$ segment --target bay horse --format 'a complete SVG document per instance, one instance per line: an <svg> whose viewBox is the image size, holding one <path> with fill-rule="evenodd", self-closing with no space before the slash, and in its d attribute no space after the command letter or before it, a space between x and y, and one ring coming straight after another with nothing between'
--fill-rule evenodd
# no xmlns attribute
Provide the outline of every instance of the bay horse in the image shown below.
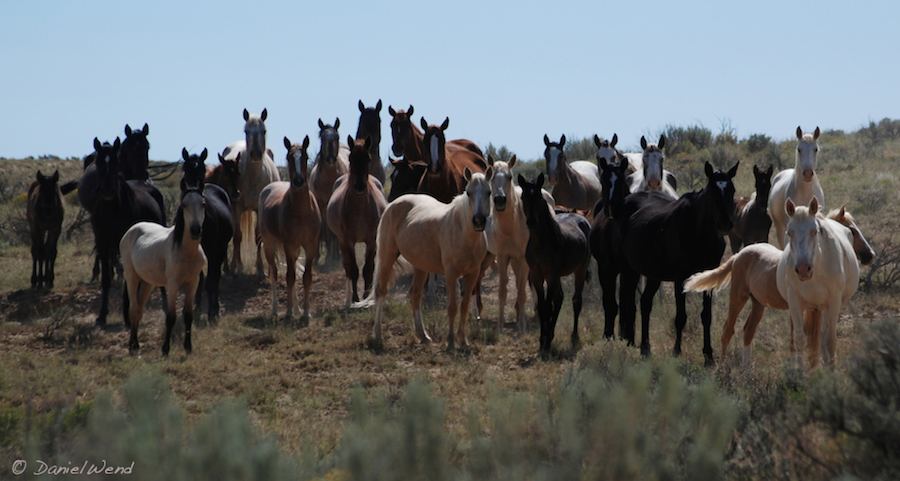
<svg viewBox="0 0 900 481"><path fill-rule="evenodd" d="M389 202L406 193L416 193L421 179L426 170L427 164L422 161L409 162L404 158L396 159L388 158L393 167L392 171L390 175L391 181L391 187L388 199Z"/></svg>
<svg viewBox="0 0 900 481"><path fill-rule="evenodd" d="M175 215L174 226L168 227L150 222L138 222L128 229L119 242L119 247L122 257L126 293L123 299L123 317L130 328L129 351L133 354L139 351L138 332L144 309L153 289L157 287L165 288L168 294L164 302L166 328L162 351L163 356L169 355L171 337L176 319L176 301L180 290L184 292L183 312L185 329L184 350L190 354L192 350L191 336L195 295L206 260L201 241L205 212L205 200L202 190L189 186L182 196L179 207Z"/></svg>
<svg viewBox="0 0 900 481"><path fill-rule="evenodd" d="M424 133L412 121L414 106L410 105L408 110L395 110L389 105L389 112L392 118L391 125L392 144L391 149L394 157L401 157L410 164L417 162L426 162L425 154ZM472 152L484 159L484 153L473 141L466 139L446 140L446 147L451 149L462 148ZM482 169L486 168L485 164Z"/></svg>
<svg viewBox="0 0 900 481"><path fill-rule="evenodd" d="M561 278L571 274L574 278L574 291L572 299L573 313L573 326L571 341L573 349L577 349L579 342L579 317L582 305L582 293L587 274L588 263L590 258L589 245L590 225L584 216L574 213L554 213L542 194L544 174L540 173L534 183L528 182L522 175L518 174L518 183L522 190L521 198L529 235L525 256L529 270L529 281L536 294L536 306L541 325L539 352L543 359L549 359L558 316L564 302Z"/></svg>
<svg viewBox="0 0 900 481"><path fill-rule="evenodd" d="M318 120L320 147L315 159L315 163L309 176L309 182L319 208L324 211L333 193L335 181L349 171L349 147L340 144L340 137L338 131L340 124L340 119L336 118L334 124L326 124L320 119ZM326 256L326 263L336 260L339 255L339 247L336 237L328 228L326 222L321 222L321 228L320 241L325 244Z"/></svg>
<svg viewBox="0 0 900 481"><path fill-rule="evenodd" d="M785 228L789 217L784 210L787 199L791 199L795 205L808 205L813 196L817 199L820 206L824 206L824 192L816 174L818 149L817 141L821 133L818 126L812 134L803 132L799 125L796 130L796 135L798 142L795 157L795 168L782 170L772 179L772 187L768 203L768 211L775 229L775 245L783 249L785 245Z"/></svg>
<svg viewBox="0 0 900 481"><path fill-rule="evenodd" d="M209 322L214 323L218 317L220 307L219 300L219 288L223 265L227 262L227 249L234 233L233 214L232 205L229 194L220 186L206 181L208 171L205 162L208 153L206 147L199 155L191 154L184 147L182 154L184 175L180 185L183 194L192 189L201 191L205 200L201 242L207 261L206 277L202 273L196 296L196 306L202 306L202 291L207 291L208 303L207 309ZM233 162L232 168L236 169L237 165Z"/></svg>
<svg viewBox="0 0 900 481"><path fill-rule="evenodd" d="M276 249L282 248L287 262L286 274L287 288L287 318L291 319L294 313L295 299L296 264L302 247L305 257L303 276L303 297L301 321L308 324L309 318L309 303L311 290L313 269L319 253L319 239L322 221L321 213L315 197L311 190L311 183L308 179L308 155L309 137L305 136L302 144L293 144L286 137L283 142L289 146L286 158L289 175L289 182L274 182L265 187L259 196L259 207L258 226L269 270L273 320L277 315L276 291L277 285Z"/></svg>
<svg viewBox="0 0 900 481"><path fill-rule="evenodd" d="M553 197L560 205L579 210L591 210L602 195L597 165L592 162L580 160L569 162L565 152L566 136L562 135L558 142L551 142L546 133L543 139L545 147L543 154L547 179L553 186L551 193Z"/></svg>
<svg viewBox="0 0 900 481"><path fill-rule="evenodd" d="M736 253L745 245L768 242L769 232L772 222L767 211L768 200L771 189L771 181L774 167L770 164L765 171L761 170L754 164L753 171L755 182L755 191L749 198L741 197L736 203L736 218L733 229L729 233L730 244L732 253Z"/></svg>
<svg viewBox="0 0 900 481"><path fill-rule="evenodd" d="M351 148L349 159L349 172L336 180L334 191L327 205L325 214L327 225L337 238L339 244L348 285L345 308L349 308L351 302L359 302L357 287L359 273L355 249L356 243L364 243L366 247L363 268L364 295L368 295L372 285L375 263L377 229L380 218L387 204L380 181L370 173L369 166L374 160L371 156L371 141L368 137L355 140L348 135L347 141Z"/></svg>
<svg viewBox="0 0 900 481"><path fill-rule="evenodd" d="M635 293L640 275L646 276L646 285L641 297L641 353L646 356L650 355L650 340L649 323L654 297L663 281L673 281L676 303L674 355L680 355L683 330L687 320L683 282L693 274L716 267L720 264L725 247L724 235L731 230L734 207L734 190L733 179L737 172L739 162L726 172L716 171L707 161L705 165L706 185L701 191L688 192L674 202L663 192L639 192L630 194L625 200L623 210L621 252L612 254L625 256L620 277L622 323L629 326L626 331L629 343L634 343ZM712 315L712 293L704 292L701 318L703 329L703 350L706 365L714 365L710 334Z"/></svg>
<svg viewBox="0 0 900 481"><path fill-rule="evenodd" d="M374 290L362 305L376 305L370 345L379 349L382 345L382 323L384 316L384 302L392 281L395 266L401 254L414 269L413 279L409 294L410 305L413 313L414 332L420 342L430 343L431 339L423 323L421 305L423 290L428 273L443 274L446 278L448 305L447 309L449 328L447 343L448 350L454 350L457 340L464 349L468 344L466 329L471 295L481 271L482 261L488 253L483 233L490 213L490 181L493 171L489 167L486 173L463 172L467 182L464 193L457 196L447 205L426 194L410 194L399 197L387 206L378 225ZM460 277L462 281L461 297L457 287ZM455 331L457 314L459 314L459 326Z"/></svg>
<svg viewBox="0 0 900 481"><path fill-rule="evenodd" d="M624 153L634 171L630 174L631 192L656 191L662 192L673 201L679 198L676 191L677 183L674 174L664 169L666 136L661 134L657 144L649 144L643 135L640 140L642 153Z"/></svg>
<svg viewBox="0 0 900 481"><path fill-rule="evenodd" d="M456 196L460 194L465 190L466 180L464 174L466 169L472 172L484 172L487 166L483 156L471 150L457 146L448 145L445 135L445 131L449 126L449 118L446 118L440 126L428 124L423 116L420 120L423 131L422 144L426 169L420 180L417 191L428 194L445 203L449 203Z"/></svg>
<svg viewBox="0 0 900 481"><path fill-rule="evenodd" d="M239 166L239 189L242 195L238 199L234 199L234 226L232 272L241 272L243 268L241 249L242 239L257 225L252 218L254 213L258 216L257 210L259 194L267 184L281 180L270 150L266 148L266 129L267 109L264 108L259 115L252 115L244 108L243 113L245 139L231 144L225 148L223 155L225 159L237 161ZM254 231L251 245L257 245L256 267L257 275L262 275L262 258L258 243L259 233Z"/></svg>
<svg viewBox="0 0 900 481"><path fill-rule="evenodd" d="M144 221L165 225L165 207L160 201L162 197L158 190L150 184L140 180L126 180L119 169L118 155L121 144L118 137L112 145L107 142L102 143L95 137L94 148L97 155L93 166L96 170L98 179L96 201L90 213L97 255L100 261L101 273L101 305L96 323L101 326L105 326L109 308L108 302L113 266L119 255L119 242L126 231L134 224Z"/></svg>
<svg viewBox="0 0 900 481"><path fill-rule="evenodd" d="M360 99L358 102L358 108L360 112L360 116L355 139L361 139L370 138L370 144L369 148L371 161L368 168L369 174L375 177L380 183L384 184L386 177L380 154L381 134L381 123L380 112L382 108L382 102L380 98L374 107L366 107Z"/></svg>
<svg viewBox="0 0 900 481"><path fill-rule="evenodd" d="M36 180L30 185L27 196L26 215L30 230L32 263L31 288L45 287L52 288L54 283L58 241L61 231L64 214L64 209L62 197L76 188L77 183L70 182L60 186L58 169L50 176L45 176L39 169L36 174Z"/></svg>
<svg viewBox="0 0 900 481"><path fill-rule="evenodd" d="M767 243L756 243L745 247L731 257L717 268L693 275L685 283L685 292L697 292L722 288L730 283L728 316L723 329L721 340L721 354L725 357L738 316L748 300L752 302L751 309L743 327L743 348L742 355L745 365L749 365L751 344L766 308L788 310L788 304L777 288L777 268L784 251ZM874 259L875 253L857 225L853 216L843 207L828 213L827 222L836 222L847 228L851 235L851 243L856 257L860 264L867 265ZM816 342L810 342L807 346L817 349ZM795 345L792 337L791 346Z"/></svg>

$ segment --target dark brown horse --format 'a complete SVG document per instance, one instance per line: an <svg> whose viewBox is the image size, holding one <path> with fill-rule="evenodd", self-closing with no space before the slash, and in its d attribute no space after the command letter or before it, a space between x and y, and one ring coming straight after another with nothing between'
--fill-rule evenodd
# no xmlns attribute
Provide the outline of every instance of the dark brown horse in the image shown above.
<svg viewBox="0 0 900 481"><path fill-rule="evenodd" d="M469 149L447 143L444 132L449 127L449 117L440 126L428 124L423 116L420 123L424 131L422 142L422 147L427 168L420 181L418 188L419 192L429 194L441 202L448 203L456 196L464 191L466 182L464 175L466 167L472 172L485 172L487 164L483 156Z"/></svg>
<svg viewBox="0 0 900 481"><path fill-rule="evenodd" d="M417 192L418 186L427 166L424 162L419 161L413 162L409 162L403 158L399 159L390 158L389 160L393 167L391 175L391 187L388 199L389 202L404 194Z"/></svg>
<svg viewBox="0 0 900 481"><path fill-rule="evenodd" d="M754 165L753 170L755 181L755 192L750 198L742 197L736 201L736 218L734 226L729 234L730 245L733 254L737 253L743 246L755 243L763 243L768 242L769 233L772 223L767 211L768 200L772 185L771 180L774 166L770 165L764 172Z"/></svg>
<svg viewBox="0 0 900 481"><path fill-rule="evenodd" d="M360 113L358 128L356 134L355 139L370 139L369 148L369 155L372 160L369 164L368 169L368 173L376 178L382 185L386 180L384 167L381 160L380 154L381 132L381 123L380 112L382 108L382 102L380 98L374 107L365 107L361 99L357 102ZM347 145L352 146L352 143Z"/></svg>
<svg viewBox="0 0 900 481"><path fill-rule="evenodd" d="M40 170L36 174L36 181L31 184L28 192L27 209L26 213L31 235L31 244L32 266L31 284L32 288L41 287L53 287L58 238L60 234L64 213L62 196L74 190L77 185L74 181L59 187L59 170L54 172L52 176L44 176Z"/></svg>
<svg viewBox="0 0 900 481"><path fill-rule="evenodd" d="M342 176L336 181L334 191L327 206L325 216L328 227L335 235L339 242L345 271L349 285L345 307L349 308L350 302L359 302L357 284L359 273L355 250L356 243L365 243L366 247L363 271L364 291L367 295L371 289L375 264L377 227L387 204L381 184L376 178L369 173L369 166L372 162L369 138L355 140L348 136L347 143L351 146L349 173Z"/></svg>

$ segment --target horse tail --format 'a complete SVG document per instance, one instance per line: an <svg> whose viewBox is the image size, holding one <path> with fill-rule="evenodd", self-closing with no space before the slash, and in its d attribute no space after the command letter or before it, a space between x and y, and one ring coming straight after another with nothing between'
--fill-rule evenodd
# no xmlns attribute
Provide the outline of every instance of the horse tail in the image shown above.
<svg viewBox="0 0 900 481"><path fill-rule="evenodd" d="M695 292L706 291L714 289L718 290L726 286L730 282L733 265L737 256L733 255L726 261L717 268L695 274L686 280L684 287L684 292Z"/></svg>
<svg viewBox="0 0 900 481"><path fill-rule="evenodd" d="M60 186L60 190L62 195L66 195L71 192L75 190L78 186L78 180L74 180L65 183Z"/></svg>

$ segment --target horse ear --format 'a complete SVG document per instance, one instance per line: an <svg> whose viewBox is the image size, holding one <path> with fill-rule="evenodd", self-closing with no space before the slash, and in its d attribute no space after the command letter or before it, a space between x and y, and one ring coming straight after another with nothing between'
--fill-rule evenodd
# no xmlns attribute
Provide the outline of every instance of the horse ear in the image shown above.
<svg viewBox="0 0 900 481"><path fill-rule="evenodd" d="M739 161L735 163L735 165L726 173L728 174L730 178L734 178L736 175L738 168L740 164L740 161Z"/></svg>
<svg viewBox="0 0 900 481"><path fill-rule="evenodd" d="M602 147L602 143L601 140L597 134L594 134L593 139L595 146L599 148Z"/></svg>
<svg viewBox="0 0 900 481"><path fill-rule="evenodd" d="M411 103L407 111L407 115L411 118L414 112L414 107Z"/></svg>
<svg viewBox="0 0 900 481"><path fill-rule="evenodd" d="M394 110L392 106L389 105L389 109L388 110L389 114L393 117L396 115L396 111Z"/></svg>
<svg viewBox="0 0 900 481"><path fill-rule="evenodd" d="M382 108L382 101L383 100L379 99L376 104L375 109L376 112L379 114Z"/></svg>
<svg viewBox="0 0 900 481"><path fill-rule="evenodd" d="M334 129L337 130L339 129L340 124L340 120L337 116L334 123Z"/></svg>
<svg viewBox="0 0 900 481"><path fill-rule="evenodd" d="M786 201L785 206L785 210L789 217L791 217L794 215L796 206L790 198L789 197Z"/></svg>
<svg viewBox="0 0 900 481"><path fill-rule="evenodd" d="M517 156L514 154L513 154L508 162L508 166L511 170L514 167L517 161Z"/></svg>
<svg viewBox="0 0 900 481"><path fill-rule="evenodd" d="M264 108L261 113L260 116L261 121L266 121L267 117L267 110L268 109Z"/></svg>
<svg viewBox="0 0 900 481"><path fill-rule="evenodd" d="M712 178L714 174L714 169L712 165L707 161L706 160L704 170L705 168L705 174L709 180Z"/></svg>
<svg viewBox="0 0 900 481"><path fill-rule="evenodd" d="M352 149L355 143L355 142L352 136L348 134L347 139L347 145Z"/></svg>
<svg viewBox="0 0 900 481"><path fill-rule="evenodd" d="M488 165L493 166L493 165L495 161L492 155L488 153L487 160Z"/></svg>
<svg viewBox="0 0 900 481"><path fill-rule="evenodd" d="M370 136L367 135L365 138L364 143L364 147L366 150L368 152L371 146L371 140Z"/></svg>
<svg viewBox="0 0 900 481"><path fill-rule="evenodd" d="M547 134L545 134L543 138L543 139L545 146L549 146L550 144L549 138Z"/></svg>
<svg viewBox="0 0 900 481"><path fill-rule="evenodd" d="M527 181L522 174L518 174L517 177L517 182L519 186L523 186L523 185L527 184Z"/></svg>
<svg viewBox="0 0 900 481"><path fill-rule="evenodd" d="M186 148L183 147L181 154L182 154L182 158L184 161L188 161L190 157L188 152Z"/></svg>
<svg viewBox="0 0 900 481"><path fill-rule="evenodd" d="M467 182L471 181L473 175L471 171L467 166L464 170L464 175L465 179Z"/></svg>
<svg viewBox="0 0 900 481"><path fill-rule="evenodd" d="M423 130L427 130L428 126L427 122L423 116L420 120L420 124Z"/></svg>
<svg viewBox="0 0 900 481"><path fill-rule="evenodd" d="M124 130L126 137L132 135L132 130L129 124L126 124Z"/></svg>
<svg viewBox="0 0 900 481"><path fill-rule="evenodd" d="M220 153L217 153L218 159L220 164L224 164L226 161L225 157Z"/></svg>
<svg viewBox="0 0 900 481"><path fill-rule="evenodd" d="M245 107L243 110L243 119L246 121L250 120L249 119L249 113L247 109Z"/></svg>
<svg viewBox="0 0 900 481"><path fill-rule="evenodd" d="M566 141L566 137L565 134L562 134L560 139L559 144L560 148L561 148L565 145Z"/></svg>
<svg viewBox="0 0 900 481"><path fill-rule="evenodd" d="M755 177L760 175L761 173L756 164L754 164L752 169Z"/></svg>
<svg viewBox="0 0 900 481"><path fill-rule="evenodd" d="M320 117L318 120L318 126L320 130L324 129L325 127L325 125L323 121L322 121Z"/></svg>
<svg viewBox="0 0 900 481"><path fill-rule="evenodd" d="M808 207L810 215L814 215L818 212L819 204L817 199L814 195L810 201L810 202Z"/></svg>
<svg viewBox="0 0 900 481"><path fill-rule="evenodd" d="M358 108L361 114L363 111L364 113L365 107L363 103L362 100L358 100Z"/></svg>
<svg viewBox="0 0 900 481"><path fill-rule="evenodd" d="M796 131L796 136L798 140L802 139L803 135L802 129L801 126L798 125Z"/></svg>
<svg viewBox="0 0 900 481"><path fill-rule="evenodd" d="M35 178L36 181L40 182L44 177L44 176L40 170L39 169L36 173Z"/></svg>
<svg viewBox="0 0 900 481"><path fill-rule="evenodd" d="M485 172L485 176L487 180L491 180L493 178L494 172L493 168L489 166L487 170Z"/></svg>
<svg viewBox="0 0 900 481"><path fill-rule="evenodd" d="M59 173L58 169L54 171L54 173L51 178L53 183L57 183L59 180Z"/></svg>
<svg viewBox="0 0 900 481"><path fill-rule="evenodd" d="M610 146L614 148L618 141L618 139L617 135L615 132L614 134L611 141L610 142Z"/></svg>
<svg viewBox="0 0 900 481"><path fill-rule="evenodd" d="M643 135L640 140L640 145L643 150L646 150L648 145L645 137Z"/></svg>
<svg viewBox="0 0 900 481"><path fill-rule="evenodd" d="M303 150L305 151L309 146L310 142L309 136L305 134L304 139L301 145Z"/></svg>
<svg viewBox="0 0 900 481"><path fill-rule="evenodd" d="M536 188L539 189L543 186L545 178L543 173L540 173L537 178L535 184Z"/></svg>
<svg viewBox="0 0 900 481"><path fill-rule="evenodd" d="M819 137L821 132L819 127L817 126L813 134L814 140L817 140Z"/></svg>
<svg viewBox="0 0 900 481"><path fill-rule="evenodd" d="M774 166L771 164L769 164L769 165L765 172L767 177L771 177L772 175Z"/></svg>
<svg viewBox="0 0 900 481"><path fill-rule="evenodd" d="M284 136L283 140L283 144L287 150L290 150L292 144L288 137L286 136Z"/></svg>
<svg viewBox="0 0 900 481"><path fill-rule="evenodd" d="M838 216L839 219L844 219L844 218L846 215L846 205L842 205L839 211Z"/></svg>
<svg viewBox="0 0 900 481"><path fill-rule="evenodd" d="M234 162L239 163L241 159L241 152L238 152L236 155Z"/></svg>
<svg viewBox="0 0 900 481"><path fill-rule="evenodd" d="M200 159L201 161L205 161L207 159L208 153L208 149L206 148L204 148L200 155Z"/></svg>
<svg viewBox="0 0 900 481"><path fill-rule="evenodd" d="M148 123L144 122L146 123L143 126L142 131L145 136L149 135L149 127Z"/></svg>
<svg viewBox="0 0 900 481"><path fill-rule="evenodd" d="M658 142L657 146L660 150L664 149L666 141L666 138L664 134L661 134Z"/></svg>
<svg viewBox="0 0 900 481"><path fill-rule="evenodd" d="M116 137L116 138L113 144L113 148L117 153L120 148L121 144L121 141L119 137Z"/></svg>
<svg viewBox="0 0 900 481"><path fill-rule="evenodd" d="M101 149L102 145L97 137L95 137L93 141L93 146L95 151L99 151Z"/></svg>
<svg viewBox="0 0 900 481"><path fill-rule="evenodd" d="M445 119L441 125L441 130L447 130L447 129L449 126L449 117L445 117Z"/></svg>

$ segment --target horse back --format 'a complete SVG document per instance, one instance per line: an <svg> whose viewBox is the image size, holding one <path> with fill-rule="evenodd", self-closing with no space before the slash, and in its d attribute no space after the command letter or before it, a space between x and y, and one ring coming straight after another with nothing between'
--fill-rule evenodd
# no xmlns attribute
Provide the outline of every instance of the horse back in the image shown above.
<svg viewBox="0 0 900 481"><path fill-rule="evenodd" d="M138 180L130 180L126 182L134 195L133 214L133 222L145 221L154 222L162 225L166 224L165 206L163 197L160 191L154 186L146 182Z"/></svg>

